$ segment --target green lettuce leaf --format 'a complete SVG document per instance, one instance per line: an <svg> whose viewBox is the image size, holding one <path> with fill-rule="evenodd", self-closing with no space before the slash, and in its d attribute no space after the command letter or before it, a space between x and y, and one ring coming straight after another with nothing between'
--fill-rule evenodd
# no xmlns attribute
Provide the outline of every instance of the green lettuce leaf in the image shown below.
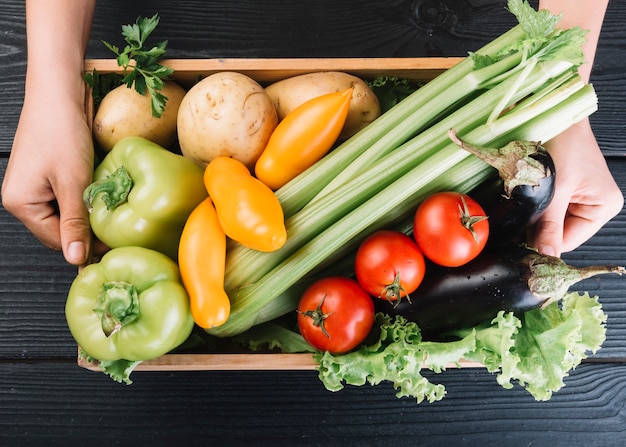
<svg viewBox="0 0 626 447"><path fill-rule="evenodd" d="M338 392L346 385L360 386L365 384L376 385L384 381L392 382L398 397L413 397L419 403L425 400L432 402L445 398L446 392L444 384L433 383L421 374L422 368L438 373L445 370L448 365L457 364L463 359L477 361L483 364L488 371L495 374L498 385L508 389L516 383L523 387L537 400L547 400L564 385L563 379L590 353L595 353L604 342L606 317L597 298L587 294L569 293L559 302L524 314L519 318L512 313L501 312L491 321L468 330L456 331L457 340L444 342L423 341L418 325L398 316L392 318L382 313L376 314L376 323L380 329L379 340L349 353L340 355L318 352L313 356L319 364L318 369L319 377L327 389Z"/></svg>
<svg viewBox="0 0 626 447"><path fill-rule="evenodd" d="M291 330L283 326L272 321L255 326L243 333L233 337L233 341L237 344L244 346L254 351L266 349L272 350L277 349L285 353L291 353L314 352L315 350L304 339L301 334Z"/></svg>
<svg viewBox="0 0 626 447"><path fill-rule="evenodd" d="M397 397L413 397L419 403L426 399L430 402L441 400L445 395L445 386L432 383L421 374L421 368L426 367L438 372L442 371L448 363L460 360L464 353L474 349L474 335L470 334L458 341L443 343L423 342L419 328L415 323L409 322L403 317L397 316L393 319L387 315L378 313L375 322L380 328L379 340L371 345L364 346L355 351L340 355L317 352L314 357L319 364L318 369L320 379L328 390L338 391L344 388L344 384L358 386L366 384L376 385L384 381L391 381L397 391Z"/></svg>
<svg viewBox="0 0 626 447"><path fill-rule="evenodd" d="M563 378L584 359L589 351L595 353L600 347L605 338L605 327L606 315L598 309L597 298L592 299L587 295L569 294L563 299L561 309L556 302L541 311L533 311L524 315L524 322L516 343L520 364L518 377L514 377L538 400L547 400L564 385Z"/></svg>

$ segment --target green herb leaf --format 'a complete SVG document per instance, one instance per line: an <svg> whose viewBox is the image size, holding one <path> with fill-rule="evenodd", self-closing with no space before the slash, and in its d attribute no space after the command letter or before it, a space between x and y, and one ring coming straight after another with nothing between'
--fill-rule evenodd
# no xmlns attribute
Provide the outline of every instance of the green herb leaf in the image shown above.
<svg viewBox="0 0 626 447"><path fill-rule="evenodd" d="M382 114L403 100L419 88L421 84L406 79L402 79L395 76L380 76L367 83L376 96L379 101Z"/></svg>
<svg viewBox="0 0 626 447"><path fill-rule="evenodd" d="M168 98L159 92L163 86L163 81L173 73L173 69L161 65L158 61L166 52L168 41L162 41L150 47L146 47L146 42L151 33L155 30L160 20L158 14L148 18L138 17L134 24L122 26L122 35L128 43L121 52L118 47L103 40L103 44L115 54L118 65L124 69L123 83L130 88L134 87L137 92L143 95L147 92L151 97L151 111L153 116L158 117L162 115Z"/></svg>
<svg viewBox="0 0 626 447"><path fill-rule="evenodd" d="M85 73L84 80L91 89L91 94L94 101L94 108L97 108L106 94L123 83L121 75L114 73L107 73L101 74L95 69L90 73Z"/></svg>

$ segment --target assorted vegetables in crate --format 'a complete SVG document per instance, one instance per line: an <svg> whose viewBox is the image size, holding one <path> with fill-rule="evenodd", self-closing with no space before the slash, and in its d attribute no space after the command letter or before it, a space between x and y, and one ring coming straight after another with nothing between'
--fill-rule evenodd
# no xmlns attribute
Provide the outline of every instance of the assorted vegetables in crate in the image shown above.
<svg viewBox="0 0 626 447"><path fill-rule="evenodd" d="M220 72L197 81L181 100L176 127L181 155L138 138L123 138L105 157L95 176L103 184L118 170L128 170L131 180L117 181L139 189L144 179L134 169L156 169L161 182L152 181L142 194L106 186L89 188L87 203L100 210L92 216L95 235L114 248L101 262L107 262L119 250L160 250L178 264L189 317L208 339L293 352L312 352L323 384L329 389L391 381L400 395L433 402L445 396L445 388L420 374L423 367L438 373L464 359L480 362L507 388L517 381L537 399L547 399L563 385L563 379L584 357L602 347L606 317L596 296L568 291L570 286L591 275L624 272L622 267L576 268L519 244L527 227L540 215L554 195L554 166L541 144L597 110L595 90L578 77L585 31L577 28L557 30L558 17L533 9L523 0L509 0L508 5L520 24L423 86L380 76L370 84L347 73L321 73L298 76L264 86L240 73ZM108 332L82 326L70 312L77 293L70 291L67 319L84 354L101 362L113 378L129 382L128 375L144 357L102 355L89 342L112 343L132 333L133 320ZM123 29L130 46L151 54L143 45L157 18ZM168 230L159 233L168 246L147 246L150 238L133 237L153 220ZM106 229L103 222L117 210L128 222L132 210L145 207L141 221ZM82 286L86 273L106 266L97 262L81 271L75 283L97 296L102 283ZM184 206L174 224L163 223L172 214L166 203L173 193ZM395 98L379 101L375 94L388 81ZM120 148L142 145L141 157L132 158ZM157 166L178 164L188 175ZM132 314L144 308L141 289ZM108 206L113 195L120 197L118 208ZM169 351L184 341L172 336ZM125 84L129 87L138 80L126 73ZM148 60L150 67L163 74L155 60ZM161 104L165 97L156 95L152 103ZM145 32L136 40L136 26ZM159 161L164 151L172 160ZM155 55L166 48L159 43Z"/></svg>

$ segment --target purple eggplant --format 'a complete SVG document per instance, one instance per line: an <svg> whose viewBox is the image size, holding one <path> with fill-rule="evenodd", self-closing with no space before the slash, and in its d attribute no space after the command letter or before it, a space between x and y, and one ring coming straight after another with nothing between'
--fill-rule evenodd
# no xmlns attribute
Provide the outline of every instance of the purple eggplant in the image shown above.
<svg viewBox="0 0 626 447"><path fill-rule="evenodd" d="M400 315L418 324L425 339L437 339L451 331L475 326L491 320L501 311L521 313L544 306L554 301L560 300L572 285L582 280L599 274L612 273L624 274L624 267L606 266L575 267L567 264L559 257L546 256L524 246L510 245L497 247L487 247L478 257L461 267L446 268L429 264L423 282L411 296L398 302L389 302L385 300L376 300L377 310L392 315Z"/></svg>
<svg viewBox="0 0 626 447"><path fill-rule="evenodd" d="M555 167L551 156L539 142L513 141L499 149L473 146L459 139L454 131L450 131L449 136L453 142L497 169L498 175L484 182L469 194L483 207L490 223L490 244L513 241L523 242L525 230L536 222L553 199L555 183Z"/></svg>

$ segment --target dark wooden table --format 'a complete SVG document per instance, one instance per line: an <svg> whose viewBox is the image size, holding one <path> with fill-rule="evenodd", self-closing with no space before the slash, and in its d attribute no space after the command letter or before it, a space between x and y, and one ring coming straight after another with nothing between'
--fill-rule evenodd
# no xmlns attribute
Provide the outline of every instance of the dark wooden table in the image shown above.
<svg viewBox="0 0 626 447"><path fill-rule="evenodd" d="M548 402L538 403L522 389L502 390L484 369L449 370L438 377L447 387L449 396L439 403L417 405L412 399L397 399L391 386L348 388L335 394L325 390L314 372L137 372L132 386L119 385L103 375L76 366L76 347L64 320L64 300L76 271L59 254L43 247L6 211L0 208L0 444L5 445L56 445L93 444L126 445L188 443L235 445L394 445L623 446L626 435L626 286L619 277L585 281L579 288L599 295L608 317L607 341L592 361L579 366L566 380L566 386ZM515 24L503 0L406 0L350 1L326 0L293 2L252 0L155 2L146 0L131 2L98 2L88 57L105 59L111 56L99 40L119 41L120 24L132 23L138 15L149 16L159 11L162 20L154 39L169 39L170 58L260 57L389 57L464 56ZM599 96L600 110L591 118L612 172L626 191L625 125L626 73L626 1L612 0L604 25L592 79ZM21 106L26 61L23 2L0 0L0 172L3 176ZM622 212L593 238L565 259L580 266L598 262L626 264L626 212Z"/></svg>

